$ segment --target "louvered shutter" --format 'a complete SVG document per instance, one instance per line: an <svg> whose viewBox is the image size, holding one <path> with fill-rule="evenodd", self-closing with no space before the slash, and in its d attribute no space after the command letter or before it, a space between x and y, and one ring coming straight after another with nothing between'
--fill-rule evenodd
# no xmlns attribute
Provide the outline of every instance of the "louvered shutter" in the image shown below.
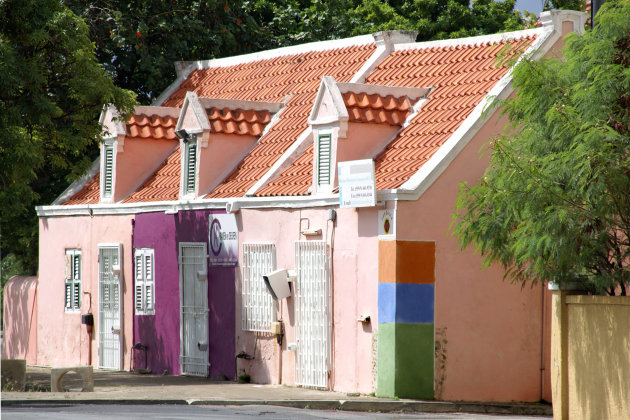
<svg viewBox="0 0 630 420"><path fill-rule="evenodd" d="M72 311L79 310L81 305L81 254L79 250L66 250L65 259L65 270L64 293L64 307L66 311Z"/></svg>
<svg viewBox="0 0 630 420"><path fill-rule="evenodd" d="M185 181L185 193L195 193L195 184L196 162L196 144L191 142L186 143L186 156Z"/></svg>
<svg viewBox="0 0 630 420"><path fill-rule="evenodd" d="M76 252L73 256L73 309L80 309L81 285L81 255Z"/></svg>
<svg viewBox="0 0 630 420"><path fill-rule="evenodd" d="M104 164L103 171L104 169L103 180L103 197L111 197L113 189L113 177L114 151L112 145L105 145L104 148Z"/></svg>
<svg viewBox="0 0 630 420"><path fill-rule="evenodd" d="M152 312L154 309L154 289L153 266L153 250L147 250L144 255L145 291L145 308L147 312Z"/></svg>
<svg viewBox="0 0 630 420"><path fill-rule="evenodd" d="M143 295L144 281L142 270L143 269L142 258L143 254L141 250L136 250L135 253L134 266L135 264L134 272L135 270L135 298L134 296L136 314L138 314L144 311L144 299Z"/></svg>
<svg viewBox="0 0 630 420"><path fill-rule="evenodd" d="M318 185L330 185L330 175L331 153L331 134L323 134L319 135L318 144L318 173L317 171L318 179Z"/></svg>

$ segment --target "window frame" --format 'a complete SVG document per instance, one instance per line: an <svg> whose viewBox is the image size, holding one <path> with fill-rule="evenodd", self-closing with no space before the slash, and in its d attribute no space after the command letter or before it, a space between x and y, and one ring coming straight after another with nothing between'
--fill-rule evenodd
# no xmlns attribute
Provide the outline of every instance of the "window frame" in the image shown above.
<svg viewBox="0 0 630 420"><path fill-rule="evenodd" d="M81 282L82 276L82 254L81 249L75 248L70 248L65 250L65 268L64 291L64 312L69 313L77 313L81 311L81 306L82 286Z"/></svg>
<svg viewBox="0 0 630 420"><path fill-rule="evenodd" d="M134 255L133 265L134 275L134 313L139 316L148 315L155 315L155 295L156 291L155 284L155 253L153 248L134 248ZM147 270L147 260L150 260L150 268ZM138 261L140 261L140 271L138 265ZM140 272L141 279L137 278ZM151 274L147 279L147 273Z"/></svg>
<svg viewBox="0 0 630 420"><path fill-rule="evenodd" d="M197 137L195 134L192 134L188 141L184 142L184 153L182 177L182 195L187 196L193 196L196 194L197 180L197 170L199 157ZM191 163L191 156L193 157L192 165L193 163L192 173L190 167ZM191 151L194 147L194 154L191 155Z"/></svg>
<svg viewBox="0 0 630 420"><path fill-rule="evenodd" d="M114 141L110 140L105 140L102 147L102 181L101 191L102 199L107 200L113 199L114 195L115 171L116 150L115 149ZM110 165L108 165L108 161L112 161ZM108 159L108 154L111 157Z"/></svg>

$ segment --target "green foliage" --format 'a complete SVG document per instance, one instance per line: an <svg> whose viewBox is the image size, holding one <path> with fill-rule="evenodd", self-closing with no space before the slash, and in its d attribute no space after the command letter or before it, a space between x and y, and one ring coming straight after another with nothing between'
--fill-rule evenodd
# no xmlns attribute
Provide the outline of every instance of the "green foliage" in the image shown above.
<svg viewBox="0 0 630 420"><path fill-rule="evenodd" d="M91 162L87 152L99 136L98 115L105 103L114 103L124 111L130 110L134 102L134 94L115 87L111 79L95 59L93 45L90 41L86 24L57 0L6 0L0 4L0 110L0 225L2 229L2 249L11 251L30 273L34 272L37 252L36 233L37 220L34 210L36 204L49 204L65 187L69 180L83 172Z"/></svg>
<svg viewBox="0 0 630 420"><path fill-rule="evenodd" d="M473 245L485 258L485 264L498 263L507 270L507 277L522 282L554 281L562 285L576 281L583 282L595 291L626 294L630 277L630 95L630 1L610 1L598 13L599 25L582 36L570 34L563 52L564 59L550 58L539 61L525 60L514 69L515 98L504 101L504 110L511 122L508 132L489 143L488 150L492 152L490 165L480 182L472 187L464 185L460 191L453 227L462 247Z"/></svg>

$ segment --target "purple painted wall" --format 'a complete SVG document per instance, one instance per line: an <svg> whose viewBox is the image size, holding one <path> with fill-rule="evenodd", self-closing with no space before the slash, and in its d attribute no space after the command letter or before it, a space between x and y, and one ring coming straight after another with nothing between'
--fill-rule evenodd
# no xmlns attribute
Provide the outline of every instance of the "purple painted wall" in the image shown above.
<svg viewBox="0 0 630 420"><path fill-rule="evenodd" d="M136 215L133 239L133 248L153 248L155 260L155 316L134 316L134 342L140 342L148 347L147 354L147 368L158 374L167 370L169 374L180 375L179 354L180 346L179 272L178 263L178 242L201 242L208 243L209 215L214 211L182 211L174 215L167 215L161 212ZM209 344L210 377L218 378L223 374L234 380L235 373L235 267L212 267L208 266ZM145 362L143 352L136 351L136 366L143 369Z"/></svg>

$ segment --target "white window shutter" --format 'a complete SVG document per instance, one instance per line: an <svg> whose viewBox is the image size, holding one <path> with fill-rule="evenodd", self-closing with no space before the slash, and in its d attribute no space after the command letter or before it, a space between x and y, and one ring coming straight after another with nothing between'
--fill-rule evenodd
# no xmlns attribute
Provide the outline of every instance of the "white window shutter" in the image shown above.
<svg viewBox="0 0 630 420"><path fill-rule="evenodd" d="M104 148L104 164L103 168L104 172L103 177L103 189L104 187L103 196L106 197L111 197L113 189L113 172L114 156L114 152L113 145L105 145Z"/></svg>
<svg viewBox="0 0 630 420"><path fill-rule="evenodd" d="M154 250L147 250L145 254L145 261L144 265L145 269L145 309L149 312L154 310L154 280L153 276L154 268L153 270Z"/></svg>
<svg viewBox="0 0 630 420"><path fill-rule="evenodd" d="M71 310L72 308L72 283L68 282L66 282L65 287L65 309L67 310Z"/></svg>
<svg viewBox="0 0 630 420"><path fill-rule="evenodd" d="M195 193L195 185L196 163L196 144L189 142L186 149L187 153L186 160L185 183L185 193Z"/></svg>
<svg viewBox="0 0 630 420"><path fill-rule="evenodd" d="M331 153L331 134L323 134L319 135L318 144L318 171L317 173L318 185L330 185L330 175Z"/></svg>
<svg viewBox="0 0 630 420"><path fill-rule="evenodd" d="M135 296L134 300L136 313L142 313L144 310L144 303L143 290L144 286L143 265L143 252L140 250L136 250L135 253L134 263L135 267L134 269L135 275Z"/></svg>

